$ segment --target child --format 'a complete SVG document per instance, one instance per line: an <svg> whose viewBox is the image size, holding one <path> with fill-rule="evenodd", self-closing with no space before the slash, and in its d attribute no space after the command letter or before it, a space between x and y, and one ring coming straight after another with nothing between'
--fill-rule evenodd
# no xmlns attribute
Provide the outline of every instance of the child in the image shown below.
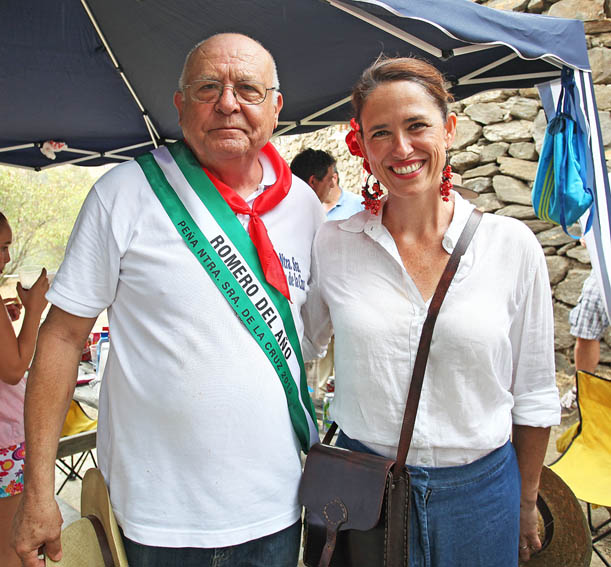
<svg viewBox="0 0 611 567"><path fill-rule="evenodd" d="M3 567L19 567L20 563L17 556L10 546L10 537L12 521L23 490L23 469L25 453L23 413L25 386L25 373L31 361L35 348L40 318L47 304L45 294L49 287L45 268L36 282L29 290L24 290L19 282L17 286L17 293L25 311L22 327L18 337L14 333L12 322L20 317L21 306L13 300L3 300L0 296L0 344L0 555ZM12 232L6 217L0 211L0 274L10 260L9 247L12 241Z"/></svg>

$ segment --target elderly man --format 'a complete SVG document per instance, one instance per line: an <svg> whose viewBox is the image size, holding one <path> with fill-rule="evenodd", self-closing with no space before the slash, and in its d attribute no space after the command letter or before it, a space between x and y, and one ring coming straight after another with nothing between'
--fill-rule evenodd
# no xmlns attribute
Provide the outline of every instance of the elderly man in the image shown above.
<svg viewBox="0 0 611 567"><path fill-rule="evenodd" d="M49 557L59 559L61 517L54 499L53 469L59 432L75 385L79 354L98 314L108 307L111 345L100 396L98 456L124 540L130 567L221 565L263 567L296 565L300 536L300 512L296 494L301 471L299 452L317 439L314 412L306 390L300 346L303 327L299 312L306 295L312 238L323 218L318 201L308 186L294 176L269 141L283 105L273 58L259 43L240 34L218 34L197 45L188 55L174 99L185 140L114 168L96 183L86 199L69 242L65 258L48 297L53 306L41 332L26 396L27 484L13 539L25 567L38 566L37 549L44 544Z"/></svg>
<svg viewBox="0 0 611 567"><path fill-rule="evenodd" d="M339 184L339 177L336 165L336 159L328 152L307 148L294 157L291 163L291 171L311 186L318 197L326 214L326 220L343 220L364 209L361 196L343 190Z"/></svg>

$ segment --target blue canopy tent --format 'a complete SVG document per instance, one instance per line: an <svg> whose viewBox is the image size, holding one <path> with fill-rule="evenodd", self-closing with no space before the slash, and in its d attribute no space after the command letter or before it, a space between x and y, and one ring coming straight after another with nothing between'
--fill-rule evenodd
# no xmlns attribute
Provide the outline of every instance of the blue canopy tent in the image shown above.
<svg viewBox="0 0 611 567"><path fill-rule="evenodd" d="M305 132L350 119L349 92L363 68L382 52L391 55L416 55L428 59L447 76L457 100L487 89L528 87L555 80L563 66L574 68L582 97L583 115L591 130L591 163L598 205L590 252L607 298L607 306L611 308L611 289L608 274L611 263L610 212L611 202L582 22L578 21L493 10L466 0L229 0L213 2L208 0L20 0L0 0L0 164L39 169L69 163L96 165L130 159L138 153L181 136L176 114L171 102L185 54L196 41L217 32L238 31L259 39L275 56L285 103L276 134ZM42 154L39 148L46 139L64 142L68 145L53 161ZM547 85L543 92L554 91Z"/></svg>

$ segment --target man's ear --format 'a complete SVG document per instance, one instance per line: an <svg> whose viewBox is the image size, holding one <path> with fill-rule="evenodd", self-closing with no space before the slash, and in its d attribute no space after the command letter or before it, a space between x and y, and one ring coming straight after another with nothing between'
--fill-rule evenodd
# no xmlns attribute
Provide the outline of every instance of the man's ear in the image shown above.
<svg viewBox="0 0 611 567"><path fill-rule="evenodd" d="M307 182L310 187L315 190L317 186L317 183L318 181L314 175L312 175L308 178Z"/></svg>
<svg viewBox="0 0 611 567"><path fill-rule="evenodd" d="M178 112L179 121L179 125L181 125L182 115L184 100L184 94L180 91L175 91L173 98L174 105L176 108Z"/></svg>
<svg viewBox="0 0 611 567"><path fill-rule="evenodd" d="M276 129L278 125L279 114L283 106L283 99L282 95L279 91L277 94L277 98L275 104L275 112L274 129Z"/></svg>

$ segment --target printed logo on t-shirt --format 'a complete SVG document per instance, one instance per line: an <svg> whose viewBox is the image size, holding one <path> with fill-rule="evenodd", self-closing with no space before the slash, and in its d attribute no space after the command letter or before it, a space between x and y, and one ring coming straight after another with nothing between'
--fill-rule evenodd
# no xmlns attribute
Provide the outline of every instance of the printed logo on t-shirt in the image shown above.
<svg viewBox="0 0 611 567"><path fill-rule="evenodd" d="M294 256L288 257L281 253L278 254L278 255L286 275L288 284L290 286L305 291L306 287L306 282L302 273L299 262Z"/></svg>

